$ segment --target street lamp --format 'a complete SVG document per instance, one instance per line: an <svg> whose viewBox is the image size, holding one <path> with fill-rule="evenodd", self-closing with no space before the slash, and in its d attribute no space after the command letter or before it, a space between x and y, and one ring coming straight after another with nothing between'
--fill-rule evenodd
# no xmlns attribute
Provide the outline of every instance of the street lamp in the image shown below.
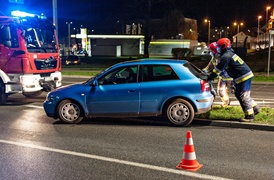
<svg viewBox="0 0 274 180"><path fill-rule="evenodd" d="M258 18L258 22L257 35L257 44L259 42L259 38L260 26L260 19L263 17L259 15Z"/></svg>
<svg viewBox="0 0 274 180"><path fill-rule="evenodd" d="M210 20L206 19L203 21L206 23L208 23L208 46L210 43Z"/></svg>
<svg viewBox="0 0 274 180"><path fill-rule="evenodd" d="M268 10L272 8L269 6L267 6L266 9L266 24L268 24Z"/></svg>
<svg viewBox="0 0 274 180"><path fill-rule="evenodd" d="M68 26L68 46L70 49L70 24L71 26L72 22L66 22L66 23Z"/></svg>
<svg viewBox="0 0 274 180"><path fill-rule="evenodd" d="M240 23L234 22L234 26L237 26L237 35L239 32L239 27L244 25L243 24L242 22Z"/></svg>

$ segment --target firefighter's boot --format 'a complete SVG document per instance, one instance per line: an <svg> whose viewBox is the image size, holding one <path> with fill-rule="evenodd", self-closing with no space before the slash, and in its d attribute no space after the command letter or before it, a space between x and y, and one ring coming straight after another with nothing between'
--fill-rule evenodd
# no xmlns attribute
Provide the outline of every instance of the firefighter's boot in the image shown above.
<svg viewBox="0 0 274 180"><path fill-rule="evenodd" d="M244 119L243 117L238 121L243 122L253 122L254 120L254 114L250 114L252 115L245 115Z"/></svg>

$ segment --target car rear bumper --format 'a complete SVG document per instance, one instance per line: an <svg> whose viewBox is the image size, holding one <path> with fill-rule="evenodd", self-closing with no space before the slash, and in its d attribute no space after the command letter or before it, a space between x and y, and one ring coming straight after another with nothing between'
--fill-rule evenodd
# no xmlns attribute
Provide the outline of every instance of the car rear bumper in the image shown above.
<svg viewBox="0 0 274 180"><path fill-rule="evenodd" d="M199 103L197 104L199 104L197 109L196 114L202 114L207 112L211 110L212 108L213 103L214 99L213 95L212 97L211 97L200 99L195 100Z"/></svg>
<svg viewBox="0 0 274 180"><path fill-rule="evenodd" d="M208 106L210 107L198 109L196 113L197 114L202 114L207 112L211 110L212 108L212 106Z"/></svg>
<svg viewBox="0 0 274 180"><path fill-rule="evenodd" d="M212 102L213 104L214 98L215 97L213 97L209 98L199 99L195 100L198 102Z"/></svg>

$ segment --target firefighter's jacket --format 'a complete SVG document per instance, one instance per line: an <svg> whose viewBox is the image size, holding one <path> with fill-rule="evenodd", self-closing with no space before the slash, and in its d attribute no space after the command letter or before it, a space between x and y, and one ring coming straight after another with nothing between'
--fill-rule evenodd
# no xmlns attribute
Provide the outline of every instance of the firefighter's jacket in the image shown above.
<svg viewBox="0 0 274 180"><path fill-rule="evenodd" d="M208 78L208 80L212 80L218 76L222 76L225 71L227 72L230 77L234 79L234 82L238 84L239 83L243 82L253 77L254 77L254 75L249 67L238 55L234 53L232 49L227 49L225 52L221 53L220 59L219 62L213 70L212 72Z"/></svg>

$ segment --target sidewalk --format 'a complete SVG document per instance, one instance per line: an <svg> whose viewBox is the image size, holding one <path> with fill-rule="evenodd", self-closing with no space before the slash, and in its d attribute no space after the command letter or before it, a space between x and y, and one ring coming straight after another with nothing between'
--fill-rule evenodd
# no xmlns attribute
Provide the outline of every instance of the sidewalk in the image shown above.
<svg viewBox="0 0 274 180"><path fill-rule="evenodd" d="M238 128L254 130L270 131L274 131L274 125L263 124L253 123L249 123L233 121L216 120L202 119L195 118L193 122L194 123L198 123L204 125L212 126L223 127Z"/></svg>

